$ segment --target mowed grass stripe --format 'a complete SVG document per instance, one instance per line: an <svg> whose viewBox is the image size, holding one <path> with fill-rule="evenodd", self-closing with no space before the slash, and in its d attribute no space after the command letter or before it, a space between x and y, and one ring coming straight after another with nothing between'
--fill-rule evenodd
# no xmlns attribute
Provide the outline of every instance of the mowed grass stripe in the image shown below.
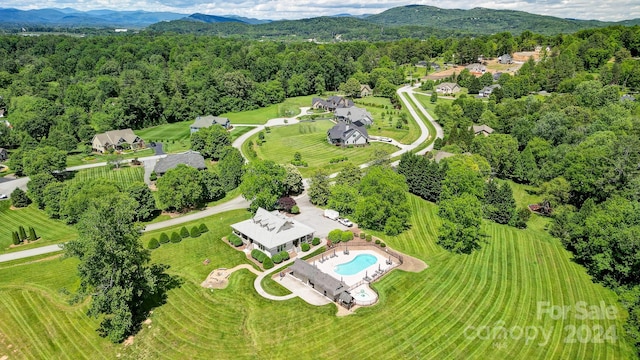
<svg viewBox="0 0 640 360"><path fill-rule="evenodd" d="M128 166L117 169L111 169L107 166L93 168L80 170L76 172L73 178L69 181L72 183L88 181L96 179L105 179L113 181L124 189L135 182L142 182L144 179L144 167L140 166L132 167Z"/></svg>

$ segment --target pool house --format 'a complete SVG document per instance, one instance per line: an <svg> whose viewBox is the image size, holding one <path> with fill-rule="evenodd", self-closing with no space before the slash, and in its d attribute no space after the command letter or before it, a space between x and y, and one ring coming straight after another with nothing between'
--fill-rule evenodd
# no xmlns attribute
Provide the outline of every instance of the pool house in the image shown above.
<svg viewBox="0 0 640 360"><path fill-rule="evenodd" d="M270 257L281 251L290 251L295 249L303 243L309 243L313 240L314 229L297 221L297 220L284 216L276 211L270 212L262 208L259 208L253 218L231 225L234 234L241 238L246 245L261 250Z"/></svg>
<svg viewBox="0 0 640 360"><path fill-rule="evenodd" d="M340 281L325 273L316 267L299 258L297 258L289 270L292 275L333 301L349 309L353 304L353 298L348 291L349 287L342 281Z"/></svg>

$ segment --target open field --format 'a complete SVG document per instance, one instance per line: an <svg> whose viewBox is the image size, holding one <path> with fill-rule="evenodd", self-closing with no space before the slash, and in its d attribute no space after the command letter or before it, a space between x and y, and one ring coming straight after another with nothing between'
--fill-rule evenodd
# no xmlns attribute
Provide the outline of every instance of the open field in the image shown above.
<svg viewBox="0 0 640 360"><path fill-rule="evenodd" d="M107 179L113 181L123 188L127 187L134 182L143 182L144 170L144 166L125 166L118 169L112 169L108 166L107 166L93 168L80 170L75 172L73 178L67 181L75 182L91 180L100 178L101 179Z"/></svg>
<svg viewBox="0 0 640 360"><path fill-rule="evenodd" d="M13 210L9 209L11 202L7 201L0 201L0 248L3 252L16 251L67 241L76 237L77 233L75 229L65 224L61 221L51 219L34 205L24 208ZM28 235L28 227L32 226L41 239L31 244L23 245L9 249L9 247L12 243L12 231L18 231L20 224L24 227Z"/></svg>
<svg viewBox="0 0 640 360"><path fill-rule="evenodd" d="M205 290L198 285L212 269L245 263L244 256L218 239L230 231L229 224L247 218L249 214L240 210L217 215L205 220L211 231L201 237L163 245L152 253L153 260L171 265L169 272L183 278L182 286L169 291L166 304L154 310L150 324L144 326L130 346L113 345L97 336L94 329L98 322L85 316L86 304L67 306L65 291L76 289L75 260L52 260L23 265L0 265L0 357L6 354L14 358L146 358L196 358L209 357L238 359L305 358L386 358L441 359L445 358L610 359L632 358L634 354L622 336L622 312L614 320L580 320L571 314L563 320L553 320L547 315L537 318L537 301L547 301L553 305L574 305L580 300L592 305L604 304L617 306L615 294L591 283L583 268L573 263L558 241L539 231L515 229L488 223L483 226L488 237L483 249L470 256L451 255L435 244L436 231L439 225L436 206L412 196L412 230L386 241L394 248L425 260L430 267L421 273L392 272L373 285L380 295L379 305L357 310L356 315L335 317L335 304L316 308L298 299L281 302L269 301L257 295L253 288L254 275L245 269L233 274L225 290ZM567 342L567 325L615 327L619 338L614 343ZM528 342L522 337L508 335L505 339L483 339L469 326L513 329L519 327L536 326L552 332L546 344L541 336ZM159 236L158 232L144 235L145 243L152 236ZM211 259L210 265L202 265L205 258Z"/></svg>
<svg viewBox="0 0 640 360"><path fill-rule="evenodd" d="M394 110L389 99L381 97L367 97L354 100L356 106L365 108L373 115L374 123L367 129L370 136L377 136L390 137L403 144L409 144L416 140L420 135L420 130L416 122L406 109L400 110ZM402 130L395 127L397 121L404 112L409 124L404 124Z"/></svg>
<svg viewBox="0 0 640 360"><path fill-rule="evenodd" d="M260 146L253 146L259 159L274 160L276 163L285 164L291 161L295 152L301 152L302 160L308 163L309 167L298 167L304 177L309 177L318 169L323 169L330 173L338 171L348 162L359 164L373 160L373 155L376 150L383 150L391 153L397 150L393 145L379 143L374 143L364 147L344 148L331 145L327 142L326 133L335 123L325 120L321 121L309 122L271 128L271 133L265 133L265 142ZM243 153L247 154L246 150L258 137L257 133L249 139L243 146ZM347 161L331 164L329 163L330 159L342 156L348 157Z"/></svg>
<svg viewBox="0 0 640 360"><path fill-rule="evenodd" d="M190 126L194 121L186 121L184 122L173 123L160 125L136 131L147 143L151 141L162 142L164 152L171 153L185 151L190 149ZM251 130L251 127L234 127L230 133L232 140Z"/></svg>
<svg viewBox="0 0 640 360"><path fill-rule="evenodd" d="M284 99L286 100L279 104L270 105L266 107L257 109L234 113L228 113L222 114L219 116L229 118L232 124L264 124L270 119L282 117L294 117L300 113L300 107L310 107L311 105L312 98L318 95L311 95L307 96L303 96Z"/></svg>

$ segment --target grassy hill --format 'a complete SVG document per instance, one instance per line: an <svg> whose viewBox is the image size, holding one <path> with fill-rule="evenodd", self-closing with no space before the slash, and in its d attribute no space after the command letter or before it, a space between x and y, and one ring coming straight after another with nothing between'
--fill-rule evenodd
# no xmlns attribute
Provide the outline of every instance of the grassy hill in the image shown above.
<svg viewBox="0 0 640 360"><path fill-rule="evenodd" d="M230 231L229 224L247 218L247 212L239 210L204 219L211 231L198 238L163 245L152 253L153 260L171 265L170 272L183 278L181 286L170 291L165 304L157 308L130 345L113 345L95 333L97 321L86 316L87 302L69 306L67 293L77 288L74 259L57 259L27 264L0 264L0 357L8 355L12 358L209 358L242 359L359 358L480 359L495 358L558 359L633 359L633 351L622 336L622 309L613 320L580 320L571 315L562 320L554 320L547 316L537 317L537 303L544 300L553 305L571 306L581 302L618 306L615 294L599 285L593 284L583 268L575 264L559 242L540 230L547 220L536 216L530 221L531 229L521 230L486 222L483 226L488 238L482 249L471 255L452 255L434 244L439 223L436 205L411 196L412 228L402 235L386 239L389 246L425 260L430 267L420 273L393 272L375 284L381 302L347 317L335 317L335 304L316 308L298 299L281 302L269 301L259 296L253 288L254 275L245 270L232 274L228 288L221 290L205 290L198 285L211 270L245 262L244 256L219 240ZM552 334L544 344L541 336L530 342L516 334L505 339L486 339L474 330L483 327L512 329L536 326ZM567 326L617 328L619 338L613 342L567 341ZM157 232L144 235L143 241L159 236ZM205 258L211 259L210 265L202 265Z"/></svg>

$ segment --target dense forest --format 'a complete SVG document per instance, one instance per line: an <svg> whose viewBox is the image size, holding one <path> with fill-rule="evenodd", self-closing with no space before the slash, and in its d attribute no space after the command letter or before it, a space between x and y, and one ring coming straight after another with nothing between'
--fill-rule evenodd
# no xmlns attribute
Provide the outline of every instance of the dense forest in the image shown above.
<svg viewBox="0 0 640 360"><path fill-rule="evenodd" d="M33 175L53 164L40 164L34 159L49 157L60 168L68 152L84 151L95 132L128 127L136 129L159 124L188 120L200 115L246 110L281 102L285 97L314 94L337 89L352 78L378 89L405 82L403 65L439 57L440 61L473 62L479 55L494 56L539 46L548 47L539 62L527 61L515 75L500 76L501 88L486 101L463 95L451 102L436 100L436 114L445 129L445 139L436 146L454 153L473 152L472 160L456 160L460 166L428 169L435 177L421 185L409 183L409 190L432 201L441 201L441 216L450 221L442 231L464 234L467 227L477 227L481 216L497 222L521 225L503 182L484 186L484 179L490 176L537 186L552 209L553 223L548 230L560 239L593 278L618 292L629 313L627 334L640 347L640 105L631 97L621 98L640 89L640 27L617 27L579 31L571 35L546 36L525 32L517 36L505 33L488 36L381 42L348 42L332 44L263 42L188 35L158 35L100 36L80 38L59 36L0 36L0 105L10 126L0 131L0 146L11 149L12 165L31 165L20 170ZM496 132L488 137L469 137L468 129L473 123L490 125ZM462 85L469 88L486 79L476 78L463 71L453 77ZM484 208L486 213L465 213L465 207ZM443 240L440 244L449 248L458 246ZM412 166L432 166L422 160ZM467 176L469 183L452 181ZM510 218L505 217L501 207L508 209ZM549 96L538 95L543 89Z"/></svg>

